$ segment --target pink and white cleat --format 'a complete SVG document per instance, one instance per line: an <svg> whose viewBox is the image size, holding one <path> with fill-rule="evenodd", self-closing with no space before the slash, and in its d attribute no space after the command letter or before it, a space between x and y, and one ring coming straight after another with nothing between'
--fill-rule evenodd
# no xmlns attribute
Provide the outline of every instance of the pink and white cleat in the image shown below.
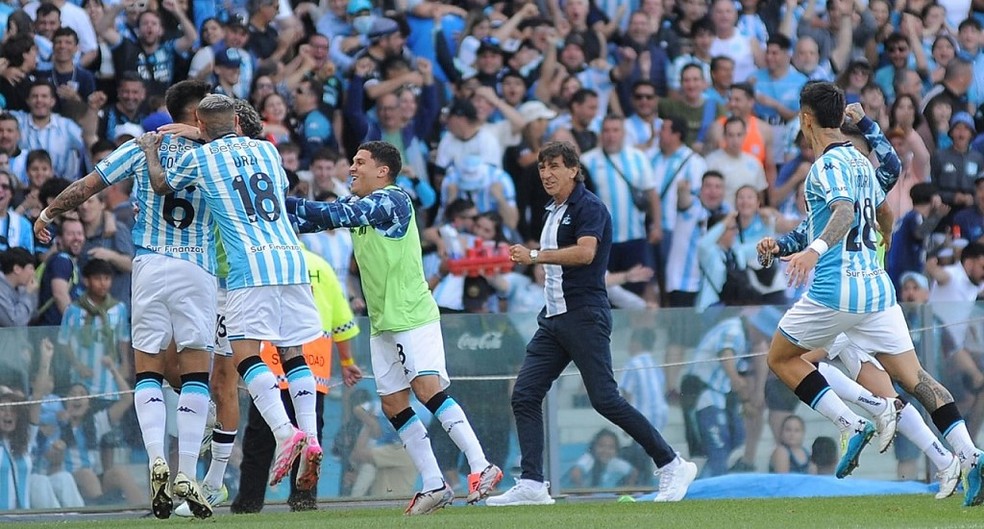
<svg viewBox="0 0 984 529"><path fill-rule="evenodd" d="M307 436L306 445L301 455L298 474L296 480L297 489L302 490L309 490L314 489L317 485L320 474L323 451L318 441L316 436Z"/></svg>
<svg viewBox="0 0 984 529"><path fill-rule="evenodd" d="M271 471L270 486L276 486L283 478L289 474L294 461L302 452L306 445L306 434L294 426L292 435L285 441L277 444L273 466Z"/></svg>

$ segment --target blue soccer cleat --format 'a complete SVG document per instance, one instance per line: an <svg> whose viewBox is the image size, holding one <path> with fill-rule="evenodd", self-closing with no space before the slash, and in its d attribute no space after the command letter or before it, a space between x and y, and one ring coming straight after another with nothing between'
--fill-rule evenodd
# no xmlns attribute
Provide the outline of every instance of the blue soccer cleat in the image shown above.
<svg viewBox="0 0 984 529"><path fill-rule="evenodd" d="M866 420L862 429L856 429L854 434L849 436L847 432L842 433L841 441L842 443L842 456L836 468L836 477L840 479L844 478L851 474L858 465L861 452L869 443L876 432L874 425Z"/></svg>
<svg viewBox="0 0 984 529"><path fill-rule="evenodd" d="M978 452L966 475L964 506L977 506L984 502L984 487L982 487L982 469L984 469L984 453Z"/></svg>

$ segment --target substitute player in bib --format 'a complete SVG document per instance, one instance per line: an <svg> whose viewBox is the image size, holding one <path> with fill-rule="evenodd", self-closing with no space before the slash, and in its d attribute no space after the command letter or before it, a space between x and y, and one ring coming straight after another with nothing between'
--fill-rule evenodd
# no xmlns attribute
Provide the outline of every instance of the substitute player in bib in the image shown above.
<svg viewBox="0 0 984 529"><path fill-rule="evenodd" d="M177 411L179 464L173 487L174 495L185 498L193 515L202 519L212 514L211 506L195 480L200 446L208 413L210 352L214 341L215 261L210 234L211 214L195 187L183 187L165 196L157 196L151 187L148 169L148 159L159 165L173 166L180 155L197 147L198 142L169 135L163 138L158 148L145 154L135 142L127 142L98 164L93 172L69 186L43 211L34 227L39 240L47 241L50 237L46 228L53 218L71 209L106 187L128 179L134 179L134 194L139 210L133 229L136 252L132 274L132 340L135 358L135 406L151 468L152 510L157 518L168 518L173 508L170 479L165 450L165 407L162 390L166 359L163 352L174 339L180 356L181 388ZM165 100L169 113L182 123L195 123L195 107L209 91L209 85L196 81L182 81L168 89Z"/></svg>
<svg viewBox="0 0 984 529"><path fill-rule="evenodd" d="M406 449L423 479L423 490L415 495L406 510L409 515L428 514L452 503L454 493L444 480L423 425L409 405L410 389L432 412L467 459L470 467L468 502L473 504L485 497L502 478L501 469L489 463L462 409L445 391L450 382L446 369L439 313L423 274L419 237L411 198L393 183L402 166L399 150L389 143L376 141L362 144L355 154L350 171L352 196L330 203L287 198L287 211L298 218L302 232L344 227L353 228L353 247L360 270L371 326L370 348L373 371L384 412L402 439Z"/></svg>
<svg viewBox="0 0 984 529"><path fill-rule="evenodd" d="M778 255L789 261L788 272L790 284L802 285L815 267L816 273L809 291L783 317L768 356L769 366L801 399L840 427L845 449L836 473L843 478L857 465L859 455L876 431L872 424L852 412L831 390L827 380L802 356L806 351L827 347L841 332L865 351L873 351L888 373L929 409L935 424L954 448L968 478L967 504L981 503L981 467L984 457L972 443L963 420L948 391L923 370L915 354L902 311L895 301L895 290L877 257L875 232L885 215L884 195L870 162L848 143L840 130L844 112L844 92L830 83L809 83L802 89L800 114L802 130L821 156L815 161L806 181L809 247L780 249L774 241L761 241L759 254Z"/></svg>
<svg viewBox="0 0 984 529"><path fill-rule="evenodd" d="M181 155L174 168L166 172L151 160L151 182L155 191L160 194L196 185L216 220L229 262L228 290L226 327L235 363L258 409L271 428L277 441L276 455L271 473L271 485L279 483L288 472L293 461L303 452L300 479L317 481L311 474L318 471L323 454L316 437L315 382L301 352L301 346L321 336L320 323L308 283L307 273L299 243L282 209L287 182L280 157L273 145L267 142L238 136L234 100L212 93L201 100L196 112L201 137L207 144ZM287 376L300 430L292 425L280 399L276 378L261 360L259 353L261 340L268 340L278 347ZM146 152L155 150L162 136L148 132L137 141Z"/></svg>

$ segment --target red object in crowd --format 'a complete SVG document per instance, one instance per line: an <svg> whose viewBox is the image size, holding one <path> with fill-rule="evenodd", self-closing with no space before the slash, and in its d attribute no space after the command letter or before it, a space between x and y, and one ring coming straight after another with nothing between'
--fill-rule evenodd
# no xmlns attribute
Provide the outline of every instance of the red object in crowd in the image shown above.
<svg viewBox="0 0 984 529"><path fill-rule="evenodd" d="M496 247L492 241L487 242L477 238L472 248L467 248L465 257L448 260L448 267L451 274L461 276L476 277L503 273L511 271L514 265L510 258L508 244L502 242Z"/></svg>

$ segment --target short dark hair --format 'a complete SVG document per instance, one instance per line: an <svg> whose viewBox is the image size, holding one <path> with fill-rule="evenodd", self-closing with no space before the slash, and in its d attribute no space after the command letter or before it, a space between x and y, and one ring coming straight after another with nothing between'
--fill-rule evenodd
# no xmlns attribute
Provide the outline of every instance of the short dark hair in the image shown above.
<svg viewBox="0 0 984 529"><path fill-rule="evenodd" d="M701 179L702 183L710 178L716 178L724 180L724 175L720 171L716 170L708 170L703 174Z"/></svg>
<svg viewBox="0 0 984 529"><path fill-rule="evenodd" d="M78 35L76 31L70 27L62 26L57 29L53 34L52 41L53 41L60 37L71 37L77 45L79 43L79 39ZM49 4L42 4L42 6L47 5L51 5ZM39 9L40 12L40 6Z"/></svg>
<svg viewBox="0 0 984 529"><path fill-rule="evenodd" d="M56 90L53 84L48 80L43 78L39 78L32 81L29 86L27 92L28 94L37 87L46 87L50 90L52 97L56 97Z"/></svg>
<svg viewBox="0 0 984 529"><path fill-rule="evenodd" d="M0 271L4 274L8 274L13 272L15 266L25 267L36 263L35 257L31 253L25 249L20 247L12 247L5 251L0 253Z"/></svg>
<svg viewBox="0 0 984 529"><path fill-rule="evenodd" d="M932 199L938 192L937 188L934 184L927 182L914 184L909 193L913 205L923 205L931 203Z"/></svg>
<svg viewBox="0 0 984 529"><path fill-rule="evenodd" d="M296 154L300 154L301 150L299 145L295 143L287 141L289 142L285 142L277 144L276 147L278 151L281 155L292 153Z"/></svg>
<svg viewBox="0 0 984 529"><path fill-rule="evenodd" d="M146 83L145 79L140 76L136 71L124 71L123 73L117 75L117 87L123 83L128 82L134 82L139 83L146 88Z"/></svg>
<svg viewBox="0 0 984 529"><path fill-rule="evenodd" d="M311 160L312 164L314 161L323 160L335 162L339 161L342 157L339 152L329 147L322 147L313 153Z"/></svg>
<svg viewBox="0 0 984 529"><path fill-rule="evenodd" d="M884 48L887 50L894 45L901 43L908 45L908 38L903 34L899 32L894 32L888 36L884 42Z"/></svg>
<svg viewBox="0 0 984 529"><path fill-rule="evenodd" d="M784 35L780 33L775 33L769 37L767 41L767 45L776 45L781 49L785 51L789 51L792 47L792 43L790 39Z"/></svg>
<svg viewBox="0 0 984 529"><path fill-rule="evenodd" d="M808 109L814 116L820 128L834 129L839 128L843 120L845 105L844 91L833 83L820 81L811 81L804 86L800 95L800 105L802 109Z"/></svg>
<svg viewBox="0 0 984 529"><path fill-rule="evenodd" d="M689 69L697 69L703 78L703 67L695 62L691 62L684 65L680 70L680 80L682 81L684 73Z"/></svg>
<svg viewBox="0 0 984 529"><path fill-rule="evenodd" d="M24 54L30 51L35 46L34 42L34 38L26 33L18 33L3 43L3 49L0 53L0 57L7 59L7 64L16 67L23 66L24 62Z"/></svg>
<svg viewBox="0 0 984 529"><path fill-rule="evenodd" d="M51 3L47 3L41 2L36 11L35 20L40 17L54 13L61 14L61 11L58 7Z"/></svg>
<svg viewBox="0 0 984 529"><path fill-rule="evenodd" d="M972 242L961 251L960 261L963 262L970 259L974 259L984 257L984 244L977 242Z"/></svg>
<svg viewBox="0 0 984 529"><path fill-rule="evenodd" d="M724 122L722 127L722 131L726 130L728 125L736 123L740 123L747 132L747 124L744 119L737 116L729 116Z"/></svg>
<svg viewBox="0 0 984 529"><path fill-rule="evenodd" d="M379 165L388 167L391 181L395 181L402 169L402 158L399 150L393 145L387 142L381 141L370 141L361 144L357 150L365 150L369 152L372 159Z"/></svg>
<svg viewBox="0 0 984 529"><path fill-rule="evenodd" d="M686 120L679 116L673 116L663 120L663 126L668 126L671 132L679 135L682 141L686 137L689 132L689 127Z"/></svg>
<svg viewBox="0 0 984 529"><path fill-rule="evenodd" d="M696 21L692 24L691 35L696 36L698 32L709 33L714 36L715 32L715 27L713 22L709 16L706 16Z"/></svg>
<svg viewBox="0 0 984 529"><path fill-rule="evenodd" d="M52 160L50 154L46 150L36 149L28 152L26 162L26 166L29 166L34 163L39 161L52 165Z"/></svg>
<svg viewBox="0 0 984 529"><path fill-rule="evenodd" d="M747 82L740 82L734 83L729 87L729 90L734 90L736 89L742 91L751 99L755 100L755 89L753 85Z"/></svg>
<svg viewBox="0 0 984 529"><path fill-rule="evenodd" d="M168 112L175 121L184 121L187 117L186 112L190 111L194 116L194 108L211 90L209 84L202 81L188 79L176 83L167 89L165 96L165 105Z"/></svg>
<svg viewBox="0 0 984 529"><path fill-rule="evenodd" d="M38 194L38 198L42 206L47 206L50 201L71 185L69 180L59 177L54 177L45 182L41 187Z"/></svg>
<svg viewBox="0 0 984 529"><path fill-rule="evenodd" d="M634 82L631 87L631 92L634 93L638 88L643 87L649 87L653 89L656 94L658 94L658 89L655 83L647 79L641 79Z"/></svg>
<svg viewBox="0 0 984 529"><path fill-rule="evenodd" d="M116 145L108 139L104 138L100 138L90 146L90 153L94 153L108 151L112 151L116 149ZM126 180L132 180L131 178Z"/></svg>
<svg viewBox="0 0 984 529"><path fill-rule="evenodd" d="M18 120L14 115L7 111L2 111L4 112L0 112L0 122L5 121L14 121L14 122L19 124Z"/></svg>
<svg viewBox="0 0 984 529"><path fill-rule="evenodd" d="M838 449L835 440L826 436L819 436L812 442L810 460L819 467L828 467L836 462L838 458Z"/></svg>
<svg viewBox="0 0 984 529"><path fill-rule="evenodd" d="M712 58L710 64L710 69L712 72L717 70L723 62L730 62L733 66L734 60L730 57L722 55L719 55Z"/></svg>
<svg viewBox="0 0 984 529"><path fill-rule="evenodd" d="M575 179L580 182L584 180L584 175L581 169L579 154L577 148L573 143L566 141L551 141L542 146L538 154L538 165L542 165L549 161L559 157L566 168L578 168L578 174Z"/></svg>
<svg viewBox="0 0 984 529"><path fill-rule="evenodd" d="M100 259L90 259L83 267L81 272L83 277L88 278L99 275L112 277L115 271L112 265L107 261Z"/></svg>
<svg viewBox="0 0 984 529"><path fill-rule="evenodd" d="M972 28L977 30L981 30L982 28L981 22L974 17L968 17L961 22L958 26L958 32L966 28Z"/></svg>
<svg viewBox="0 0 984 529"><path fill-rule="evenodd" d="M571 97L570 103L569 103L572 108L574 104L581 104L585 102L588 98L593 97L597 98L598 94L595 90L588 88L581 88L574 93Z"/></svg>
<svg viewBox="0 0 984 529"><path fill-rule="evenodd" d="M445 218L448 220L453 220L459 217L463 212L476 207L475 203L471 200L467 198L457 198L448 204L445 209Z"/></svg>

